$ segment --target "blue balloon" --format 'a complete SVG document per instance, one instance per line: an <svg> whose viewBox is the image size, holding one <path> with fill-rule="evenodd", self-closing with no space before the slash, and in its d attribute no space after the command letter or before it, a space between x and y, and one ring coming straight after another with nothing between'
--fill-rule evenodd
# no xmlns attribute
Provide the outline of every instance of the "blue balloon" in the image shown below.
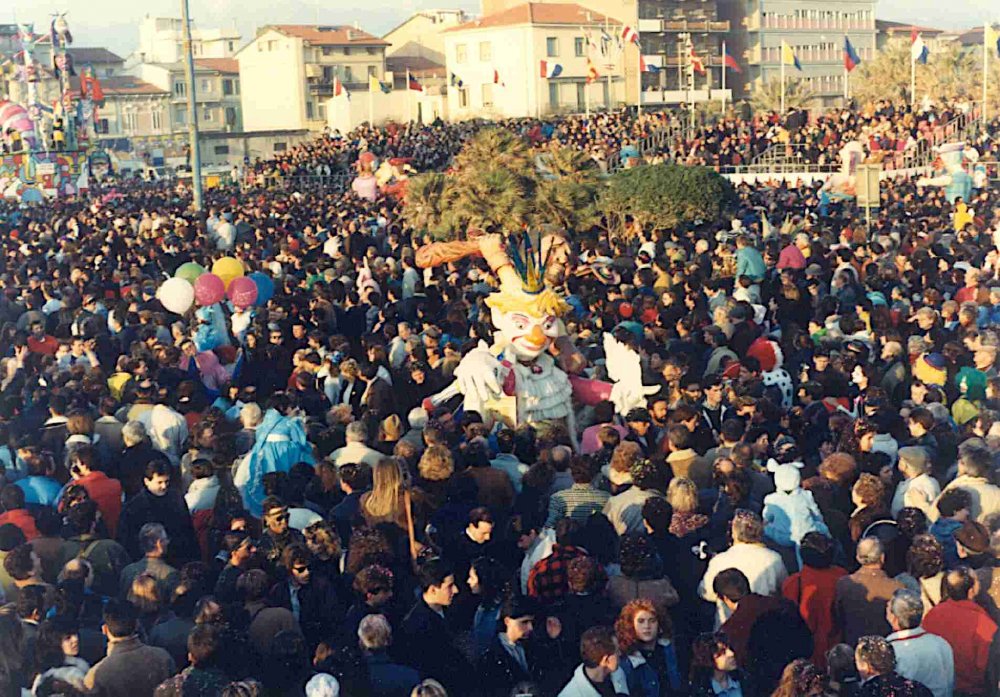
<svg viewBox="0 0 1000 697"><path fill-rule="evenodd" d="M273 297L275 289L274 283L272 279L269 275L262 272L253 272L248 277L255 283L258 293L255 304L259 306L264 306Z"/></svg>

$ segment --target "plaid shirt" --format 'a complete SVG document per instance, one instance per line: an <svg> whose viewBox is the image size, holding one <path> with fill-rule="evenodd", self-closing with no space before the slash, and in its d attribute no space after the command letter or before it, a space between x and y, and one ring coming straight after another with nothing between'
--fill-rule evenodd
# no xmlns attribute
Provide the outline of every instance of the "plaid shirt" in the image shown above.
<svg viewBox="0 0 1000 697"><path fill-rule="evenodd" d="M575 558L587 555L586 551L580 548L569 545L561 545L557 543L553 546L552 554L536 563L529 574L527 585L528 595L546 604L553 603L565 597L568 591L568 565ZM598 579L597 584L602 589L607 580L606 576L602 567L598 565L597 571Z"/></svg>

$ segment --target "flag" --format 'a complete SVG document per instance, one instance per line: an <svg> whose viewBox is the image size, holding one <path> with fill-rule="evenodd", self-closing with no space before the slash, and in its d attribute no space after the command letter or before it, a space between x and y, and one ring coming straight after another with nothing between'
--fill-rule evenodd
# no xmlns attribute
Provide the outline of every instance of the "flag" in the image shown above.
<svg viewBox="0 0 1000 697"><path fill-rule="evenodd" d="M692 69L699 74L705 74L706 70L703 62L696 53L693 44L689 50L689 59Z"/></svg>
<svg viewBox="0 0 1000 697"><path fill-rule="evenodd" d="M391 85L380 81L372 74L369 78L369 91L374 92L378 90L388 95L392 90Z"/></svg>
<svg viewBox="0 0 1000 697"><path fill-rule="evenodd" d="M922 35L915 29L911 29L911 61L926 64L929 56L929 50L922 38Z"/></svg>
<svg viewBox="0 0 1000 697"><path fill-rule="evenodd" d="M640 53L640 71L643 72L658 73L660 68L654 65L646 63L643 56Z"/></svg>
<svg viewBox="0 0 1000 697"><path fill-rule="evenodd" d="M505 83L500 79L498 71L494 68L493 75L493 83L502 86L500 87L505 87Z"/></svg>
<svg viewBox="0 0 1000 697"><path fill-rule="evenodd" d="M638 32L631 27L624 25L620 36L623 41L627 43L633 43L638 46L640 43L640 38Z"/></svg>
<svg viewBox="0 0 1000 697"><path fill-rule="evenodd" d="M794 66L797 70L801 71L802 69L801 63L790 46L783 41L781 43L782 58L781 56L782 64Z"/></svg>
<svg viewBox="0 0 1000 697"><path fill-rule="evenodd" d="M336 97L344 96L350 101L350 94L346 87L343 84L338 77L334 77L333 90L333 96Z"/></svg>
<svg viewBox="0 0 1000 697"><path fill-rule="evenodd" d="M408 78L408 84L407 86L408 90L413 91L423 92L423 88L416 77L409 75Z"/></svg>
<svg viewBox="0 0 1000 697"><path fill-rule="evenodd" d="M459 88L457 89L462 89L464 84L462 80L454 73L450 73L450 85Z"/></svg>
<svg viewBox="0 0 1000 697"><path fill-rule="evenodd" d="M1000 33L990 24L988 23L984 25L984 44L987 51L995 51L996 55L1000 58Z"/></svg>
<svg viewBox="0 0 1000 697"><path fill-rule="evenodd" d="M601 77L595 65L588 56L587 61L587 74L586 83L592 83L596 81Z"/></svg>
<svg viewBox="0 0 1000 697"><path fill-rule="evenodd" d="M844 47L844 66L848 73L852 72L862 61L860 57L847 36L845 36Z"/></svg>
<svg viewBox="0 0 1000 697"><path fill-rule="evenodd" d="M723 46L723 61L724 67L732 70L737 73L742 73L742 70L739 64L733 56L729 53L725 46Z"/></svg>
<svg viewBox="0 0 1000 697"><path fill-rule="evenodd" d="M545 78L551 78L558 77L562 72L563 68L561 64L555 63L550 63L545 60L540 60L540 77Z"/></svg>

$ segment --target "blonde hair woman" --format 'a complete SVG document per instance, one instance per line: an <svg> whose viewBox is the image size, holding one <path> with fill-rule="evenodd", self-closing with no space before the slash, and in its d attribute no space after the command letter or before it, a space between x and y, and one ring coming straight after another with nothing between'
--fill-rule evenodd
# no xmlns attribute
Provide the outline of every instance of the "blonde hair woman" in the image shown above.
<svg viewBox="0 0 1000 697"><path fill-rule="evenodd" d="M372 470L372 489L361 497L360 506L362 515L369 526L385 522L394 523L406 531L408 527L405 499L406 486L399 464L394 458L382 458ZM420 504L422 500L414 491L411 502L415 530L422 530L422 525L418 520L422 508Z"/></svg>
<svg viewBox="0 0 1000 697"><path fill-rule="evenodd" d="M445 502L450 479L454 472L454 462L450 450L442 445L430 445L419 460L418 469L420 478L419 485L422 491L426 494L430 504L434 508L438 508Z"/></svg>
<svg viewBox="0 0 1000 697"><path fill-rule="evenodd" d="M697 487L692 480L682 477L672 479L668 487L667 500L674 510L669 529L672 534L678 537L684 537L706 526L709 520L706 515L697 513L698 501L698 492Z"/></svg>
<svg viewBox="0 0 1000 697"><path fill-rule="evenodd" d="M401 418L395 414L391 414L384 419L379 425L377 441L374 448L386 455L391 455L396 444L402 437L404 432Z"/></svg>

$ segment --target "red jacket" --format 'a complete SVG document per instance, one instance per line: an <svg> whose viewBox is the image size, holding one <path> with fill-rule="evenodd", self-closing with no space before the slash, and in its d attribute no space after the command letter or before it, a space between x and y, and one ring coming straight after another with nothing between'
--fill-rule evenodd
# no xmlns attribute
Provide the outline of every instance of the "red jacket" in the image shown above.
<svg viewBox="0 0 1000 697"><path fill-rule="evenodd" d="M28 337L26 344L29 350L32 353L54 356L57 352L59 345L59 341L52 336L46 335L40 340L33 335Z"/></svg>
<svg viewBox="0 0 1000 697"><path fill-rule="evenodd" d="M954 657L955 693L974 694L986 694L985 677L990 648L997 626L982 607L971 600L947 600L938 604L927 613L922 624L923 630L943 637L951 645Z"/></svg>
<svg viewBox="0 0 1000 697"><path fill-rule="evenodd" d="M0 515L0 525L12 524L21 529L25 536L28 542L40 536L36 526L35 520L28 510L23 508L8 511Z"/></svg>
<svg viewBox="0 0 1000 697"><path fill-rule="evenodd" d="M814 650L812 661L821 668L826 668L826 651L842 641L842 635L833 612L837 580L848 573L838 565L823 569L804 566L802 571L792 575L783 583L782 593L785 598L796 604L803 618L814 636Z"/></svg>
<svg viewBox="0 0 1000 697"><path fill-rule="evenodd" d="M91 473L72 482L81 485L95 502L108 528L110 538L115 539L118 522L122 508L122 487L119 481L108 477L104 472L92 471Z"/></svg>

